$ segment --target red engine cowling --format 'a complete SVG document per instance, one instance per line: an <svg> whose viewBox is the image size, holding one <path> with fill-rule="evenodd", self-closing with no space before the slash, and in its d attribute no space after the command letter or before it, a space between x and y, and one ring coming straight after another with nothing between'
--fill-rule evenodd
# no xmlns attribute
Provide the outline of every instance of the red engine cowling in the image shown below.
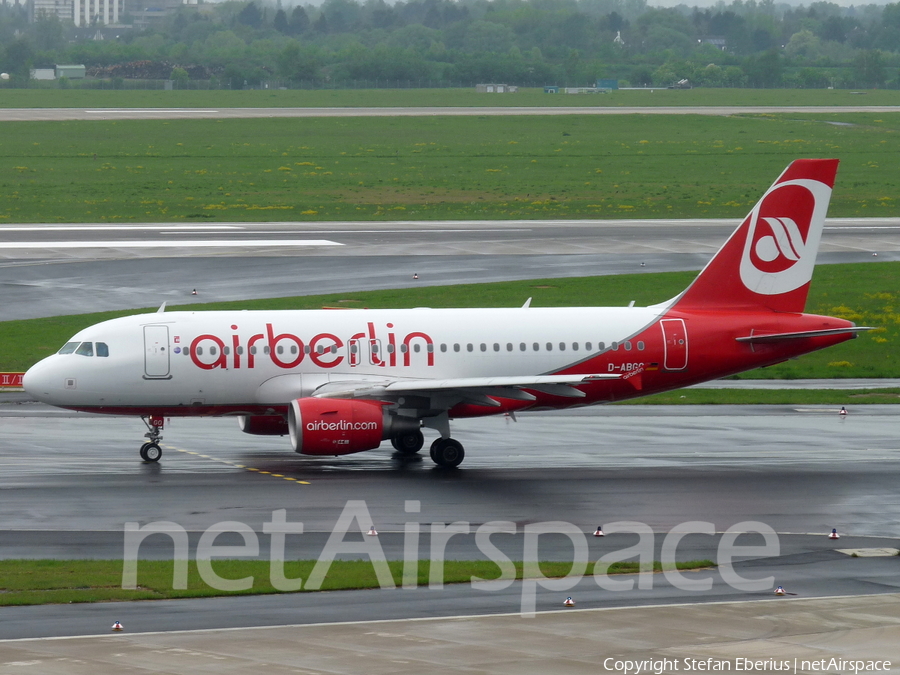
<svg viewBox="0 0 900 675"><path fill-rule="evenodd" d="M383 439L384 425L384 414L381 404L369 401L337 399L302 398L293 401L289 410L288 424L292 445L295 452L313 455L343 455L377 448Z"/></svg>
<svg viewBox="0 0 900 675"><path fill-rule="evenodd" d="M287 421L282 415L242 415L238 417L239 428L245 433L256 435L278 435L282 436L286 435L290 432Z"/></svg>

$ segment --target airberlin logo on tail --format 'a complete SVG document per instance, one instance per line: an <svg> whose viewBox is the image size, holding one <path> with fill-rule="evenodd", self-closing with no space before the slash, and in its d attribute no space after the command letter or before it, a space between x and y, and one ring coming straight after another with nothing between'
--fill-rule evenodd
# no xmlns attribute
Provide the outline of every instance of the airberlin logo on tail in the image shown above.
<svg viewBox="0 0 900 675"><path fill-rule="evenodd" d="M740 266L741 280L750 291L765 295L776 295L792 291L806 284L811 278L831 191L829 187L821 182L807 179L798 179L774 185L763 197L748 216L749 225Z"/></svg>

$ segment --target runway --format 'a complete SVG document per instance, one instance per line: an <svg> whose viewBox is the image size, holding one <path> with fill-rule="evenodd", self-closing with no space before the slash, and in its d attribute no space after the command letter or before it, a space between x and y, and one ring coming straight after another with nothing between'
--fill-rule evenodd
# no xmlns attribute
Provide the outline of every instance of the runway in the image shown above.
<svg viewBox="0 0 900 675"><path fill-rule="evenodd" d="M330 117L408 117L441 116L628 115L707 115L719 116L757 114L816 114L870 112L875 113L889 113L900 112L900 106L671 106L647 107L599 105L562 107L525 106L443 107L386 107L234 108L146 108L95 109L57 108L0 109L0 121L59 121L125 119L230 119Z"/></svg>
<svg viewBox="0 0 900 675"><path fill-rule="evenodd" d="M858 406L845 418L829 407L749 406L696 407L612 406L571 411L454 422L454 435L467 446L467 460L458 471L439 470L428 460L405 460L384 449L334 459L295 456L285 438L242 436L231 419L175 419L165 431L164 458L156 465L141 463L136 454L142 428L137 420L69 413L38 404L0 404L0 520L2 557L122 557L125 523L173 522L190 534L191 556L201 532L222 521L246 522L257 535L263 560L271 543L261 529L276 509L287 509L287 521L304 523L304 534L288 538L288 557L317 558L348 500L362 500L380 532L378 541L388 558L402 558L406 523L417 522L422 530L418 555L430 556L432 523L467 523L471 534L454 536L446 544L446 558L484 558L473 533L490 521L510 521L518 534L493 535L491 541L513 559L523 558L522 532L527 524L562 520L584 533L591 559L635 544L634 535L587 536L598 525L631 520L652 527L657 555L667 535L703 520L718 532L755 520L778 533L779 555L743 560L735 569L748 578L771 578L804 598L896 592L900 586L896 558L854 559L834 549L900 547L900 502L895 491L900 473L897 406ZM490 594L466 585L419 591L372 591L332 594L326 603L314 595L0 609L0 638L103 634L115 618L137 631L485 614L518 610L521 584ZM584 608L768 598L772 590L748 592L733 589L717 571L691 574L714 582L708 591L688 593L657 574L650 589L611 593L588 577L572 587ZM716 558L720 537L696 533L679 540L678 559ZM564 535L542 536L540 552L543 559L572 559L572 543ZM171 557L171 541L158 535L141 545L141 558ZM556 609L559 591L539 590L538 610ZM407 499L420 501L420 512L412 515L405 510ZM824 537L834 526L844 535L837 544ZM219 545L241 543L237 535L223 535ZM759 545L758 536L740 545Z"/></svg>
<svg viewBox="0 0 900 675"><path fill-rule="evenodd" d="M2 318L7 320L155 306L197 301L208 302L464 283L701 269L738 224L730 220L660 221L450 221L354 223L225 223L199 226L165 223L122 226L94 225L0 225L0 286L4 299ZM900 259L900 218L876 219L830 219L825 227L819 263L890 261ZM177 238L223 241L230 245L181 247ZM296 241L329 241L328 245L277 245L286 239Z"/></svg>

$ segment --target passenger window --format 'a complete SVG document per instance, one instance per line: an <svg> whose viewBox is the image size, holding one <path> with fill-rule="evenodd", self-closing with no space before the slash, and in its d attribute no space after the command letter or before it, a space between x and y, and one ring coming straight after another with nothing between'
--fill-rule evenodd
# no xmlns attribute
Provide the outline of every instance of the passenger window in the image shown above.
<svg viewBox="0 0 900 675"><path fill-rule="evenodd" d="M511 343L507 343L507 351L512 352L513 350L513 344Z"/></svg>
<svg viewBox="0 0 900 675"><path fill-rule="evenodd" d="M539 351L540 348L539 343L535 342L534 344L533 342L533 350L535 351Z"/></svg>
<svg viewBox="0 0 900 675"><path fill-rule="evenodd" d="M413 345L413 348L416 353L420 352L421 346L419 343Z"/></svg>
<svg viewBox="0 0 900 675"><path fill-rule="evenodd" d="M602 351L605 349L605 343L601 341L601 342L598 343L598 348L601 352Z"/></svg>
<svg viewBox="0 0 900 675"><path fill-rule="evenodd" d="M263 349L263 353L266 355L269 355L270 353L270 348L267 344Z"/></svg>
<svg viewBox="0 0 900 675"><path fill-rule="evenodd" d="M467 350L468 352L472 352L474 348L472 343L467 343Z"/></svg>
<svg viewBox="0 0 900 675"><path fill-rule="evenodd" d="M338 349L337 345L332 345L330 349L330 350L332 354L336 354L338 350Z"/></svg>
<svg viewBox="0 0 900 675"><path fill-rule="evenodd" d="M527 348L526 342L525 344L524 342L519 344L520 351L525 352Z"/></svg>
<svg viewBox="0 0 900 675"><path fill-rule="evenodd" d="M358 352L358 347L356 343L355 342L351 342L349 348L350 353L353 354L357 354Z"/></svg>
<svg viewBox="0 0 900 675"><path fill-rule="evenodd" d="M630 341L626 341L624 344L625 350L627 351L631 351L632 347L632 343Z"/></svg>
<svg viewBox="0 0 900 675"><path fill-rule="evenodd" d="M645 348L645 343L642 341L638 341L637 344L637 349L641 351L643 351Z"/></svg>
<svg viewBox="0 0 900 675"><path fill-rule="evenodd" d="M243 346L238 346L236 349L236 353L239 355L243 355L244 351L244 350Z"/></svg>
<svg viewBox="0 0 900 675"><path fill-rule="evenodd" d="M76 354L86 356L93 356L93 343L89 342L82 342L75 352Z"/></svg>
<svg viewBox="0 0 900 675"><path fill-rule="evenodd" d="M73 353L80 343L77 342L68 342L56 353L61 354L68 354Z"/></svg>
<svg viewBox="0 0 900 675"><path fill-rule="evenodd" d="M407 353L408 351L408 345L404 344L400 346L400 349L401 353ZM389 353L392 353L392 349L393 345L388 345L388 349Z"/></svg>
<svg viewBox="0 0 900 675"><path fill-rule="evenodd" d="M547 351L552 351L553 345L552 347L552 343L548 342L547 344L546 342L546 347Z"/></svg>
<svg viewBox="0 0 900 675"><path fill-rule="evenodd" d="M307 344L303 346L304 354L310 354L311 352L311 348L309 344Z"/></svg>
<svg viewBox="0 0 900 675"><path fill-rule="evenodd" d="M499 352L500 351L500 347L499 343L494 343L493 346L493 348L495 352Z"/></svg>
<svg viewBox="0 0 900 675"><path fill-rule="evenodd" d="M316 353L320 355L325 353L324 352L324 346L322 345L317 345L316 348ZM294 353L296 349L292 347L292 353Z"/></svg>
<svg viewBox="0 0 900 675"><path fill-rule="evenodd" d="M559 343L559 347L560 351L565 351L566 347L566 345L564 342L560 342L562 343Z"/></svg>
<svg viewBox="0 0 900 675"><path fill-rule="evenodd" d="M587 351L591 351L592 342L586 342L585 344L585 348Z"/></svg>
<svg viewBox="0 0 900 675"><path fill-rule="evenodd" d="M433 353L434 351L434 345L432 344L427 344L426 351L429 353Z"/></svg>
<svg viewBox="0 0 900 675"><path fill-rule="evenodd" d="M480 345L480 349L482 352L486 352L487 348L486 344L485 343L481 343Z"/></svg>
<svg viewBox="0 0 900 675"><path fill-rule="evenodd" d="M211 353L209 354L215 356L217 352L217 348L215 347L210 347L209 352ZM279 347L279 352L280 354L281 347Z"/></svg>
<svg viewBox="0 0 900 675"><path fill-rule="evenodd" d="M257 348L256 346L252 346L249 348L249 352L251 355L255 355L257 352Z"/></svg>
<svg viewBox="0 0 900 675"><path fill-rule="evenodd" d="M283 354L283 346L280 345L276 347L276 353L280 355ZM212 351L210 352L214 354L214 351Z"/></svg>
<svg viewBox="0 0 900 675"><path fill-rule="evenodd" d="M578 351L579 350L579 346L577 342L576 342L572 344L572 348L574 351Z"/></svg>
<svg viewBox="0 0 900 675"><path fill-rule="evenodd" d="M440 348L441 352L445 352L447 351L447 347L446 343L442 343L440 346Z"/></svg>
<svg viewBox="0 0 900 675"><path fill-rule="evenodd" d="M614 341L614 342L611 343L611 346L612 350L617 351L618 349L618 343Z"/></svg>
<svg viewBox="0 0 900 675"><path fill-rule="evenodd" d="M203 354L203 350L202 347L198 346L197 348L196 346L196 353L199 357L200 356Z"/></svg>
<svg viewBox="0 0 900 675"><path fill-rule="evenodd" d="M223 354L227 356L228 355L230 354L230 348L227 346L226 346L222 348L222 350Z"/></svg>
<svg viewBox="0 0 900 675"><path fill-rule="evenodd" d="M457 343L455 343L453 347L454 352L459 352L460 350L460 345Z"/></svg>

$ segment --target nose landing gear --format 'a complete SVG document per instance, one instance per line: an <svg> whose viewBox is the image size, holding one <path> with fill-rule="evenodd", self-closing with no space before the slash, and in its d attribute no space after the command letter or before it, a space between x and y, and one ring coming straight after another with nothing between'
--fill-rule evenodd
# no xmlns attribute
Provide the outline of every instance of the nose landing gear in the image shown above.
<svg viewBox="0 0 900 675"><path fill-rule="evenodd" d="M162 451L158 443L162 438L161 432L164 427L164 418L159 416L151 416L141 418L148 430L144 437L150 440L141 446L139 454L143 461L151 463L158 462L162 455Z"/></svg>

